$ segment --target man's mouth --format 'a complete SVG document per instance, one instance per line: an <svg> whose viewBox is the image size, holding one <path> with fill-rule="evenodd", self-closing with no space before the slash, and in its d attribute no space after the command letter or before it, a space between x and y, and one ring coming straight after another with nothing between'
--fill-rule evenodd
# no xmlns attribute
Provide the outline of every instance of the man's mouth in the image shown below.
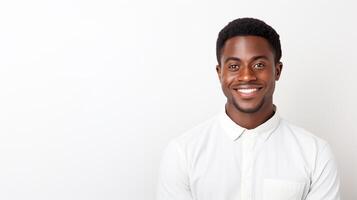
<svg viewBox="0 0 357 200"><path fill-rule="evenodd" d="M242 89L237 89L238 92L245 94L250 94L255 92L258 91L258 88L246 88Z"/></svg>
<svg viewBox="0 0 357 200"><path fill-rule="evenodd" d="M262 87L251 86L249 87L239 87L235 88L235 90L241 97L246 98L251 98L255 97L262 88Z"/></svg>

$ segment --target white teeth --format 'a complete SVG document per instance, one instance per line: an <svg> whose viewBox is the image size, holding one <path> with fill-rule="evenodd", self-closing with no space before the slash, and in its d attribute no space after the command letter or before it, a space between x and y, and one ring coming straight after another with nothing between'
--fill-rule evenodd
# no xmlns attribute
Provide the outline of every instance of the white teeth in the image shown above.
<svg viewBox="0 0 357 200"><path fill-rule="evenodd" d="M238 91L245 94L249 94L254 92L258 90L255 88L248 88L246 89L238 89Z"/></svg>

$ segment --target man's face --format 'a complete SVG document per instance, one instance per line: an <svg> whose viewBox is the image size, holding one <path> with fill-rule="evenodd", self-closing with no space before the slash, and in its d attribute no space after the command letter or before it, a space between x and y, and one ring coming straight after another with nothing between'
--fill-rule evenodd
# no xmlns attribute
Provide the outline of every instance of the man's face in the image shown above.
<svg viewBox="0 0 357 200"><path fill-rule="evenodd" d="M239 112L248 113L256 113L265 109L272 105L272 98L275 86L275 81L279 79L282 66L281 62L275 63L274 58L274 54L267 40L261 37L255 36L237 36L227 40L222 50L220 61L220 65L217 65L217 72L221 83L222 89L227 99L227 106L234 108Z"/></svg>

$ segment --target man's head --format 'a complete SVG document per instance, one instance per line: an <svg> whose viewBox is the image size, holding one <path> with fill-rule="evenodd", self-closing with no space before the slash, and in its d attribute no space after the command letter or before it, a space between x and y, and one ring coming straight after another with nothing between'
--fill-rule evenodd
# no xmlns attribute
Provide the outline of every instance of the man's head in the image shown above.
<svg viewBox="0 0 357 200"><path fill-rule="evenodd" d="M226 41L231 38L237 36L257 36L265 38L269 43L275 56L275 61L276 63L280 61L282 54L280 41L278 33L270 26L264 22L258 19L250 18L239 18L232 21L222 29L219 33L216 44L216 54L218 63L220 64L221 51L224 46Z"/></svg>
<svg viewBox="0 0 357 200"><path fill-rule="evenodd" d="M218 64L216 68L222 87L223 92L227 98L227 109L234 110L240 113L247 113L263 115L272 111L273 104L272 99L275 87L275 82L279 79L282 67L280 60L281 56L281 49L279 36L274 29L260 20L249 18L241 18L231 22L220 31L217 41L217 56Z"/></svg>

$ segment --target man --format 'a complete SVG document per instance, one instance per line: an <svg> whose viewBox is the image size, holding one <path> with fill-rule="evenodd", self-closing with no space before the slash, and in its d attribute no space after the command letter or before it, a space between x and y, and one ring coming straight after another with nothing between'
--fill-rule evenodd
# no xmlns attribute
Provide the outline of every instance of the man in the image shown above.
<svg viewBox="0 0 357 200"><path fill-rule="evenodd" d="M325 200L339 200L339 180L335 163L329 145L323 140L296 126L280 118L277 109L273 103L273 95L275 84L282 72L281 51L279 36L274 29L262 21L251 18L241 18L231 22L220 31L217 41L216 51L218 64L216 68L223 92L227 98L225 109L217 116L197 126L171 142L168 146L163 157L160 172L157 196L157 200Z"/></svg>

